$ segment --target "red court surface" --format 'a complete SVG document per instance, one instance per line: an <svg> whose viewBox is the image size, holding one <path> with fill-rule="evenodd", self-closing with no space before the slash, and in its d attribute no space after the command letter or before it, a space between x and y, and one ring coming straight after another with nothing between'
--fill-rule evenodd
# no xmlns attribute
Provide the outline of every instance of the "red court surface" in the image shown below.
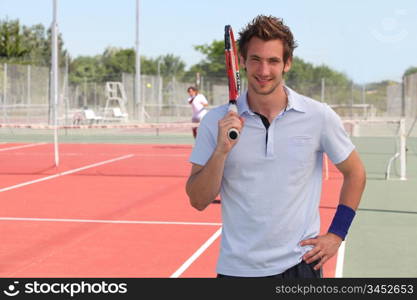
<svg viewBox="0 0 417 300"><path fill-rule="evenodd" d="M23 144L0 144L0 198L3 204L0 219L0 232L2 239L0 250L0 277L214 277L220 238L215 235L221 227L220 204L214 203L201 213L190 206L185 191L185 185L190 169L188 159L192 146L144 145L118 145L60 144L60 168L53 167L52 146L47 144L17 148ZM329 180L325 180L320 211L322 219L322 232L327 229L336 207L342 178L331 165ZM336 256L324 266L324 277L335 276Z"/></svg>

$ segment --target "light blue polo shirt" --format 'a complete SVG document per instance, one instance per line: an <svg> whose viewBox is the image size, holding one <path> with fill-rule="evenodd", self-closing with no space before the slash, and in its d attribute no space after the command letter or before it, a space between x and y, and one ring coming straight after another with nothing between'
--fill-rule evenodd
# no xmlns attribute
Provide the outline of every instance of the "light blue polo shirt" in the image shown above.
<svg viewBox="0 0 417 300"><path fill-rule="evenodd" d="M337 114L327 105L301 95L285 86L288 97L288 108L273 120L268 129L268 139L266 144L266 129L260 117L250 110L248 106L246 93L242 94L237 101L239 114L246 119L238 142L232 149L226 159L221 187L221 200L223 226L220 253L217 266L217 273L233 276L254 277L278 274L299 263L303 255L312 247L300 247L300 241L318 236L320 227L319 205L322 182L322 153L326 153L333 163L337 164L345 160L353 150L354 146L347 135ZM224 117L228 110L228 104L210 110L200 124L195 145L189 162L204 166L211 156L216 146L218 127L218 121Z"/></svg>

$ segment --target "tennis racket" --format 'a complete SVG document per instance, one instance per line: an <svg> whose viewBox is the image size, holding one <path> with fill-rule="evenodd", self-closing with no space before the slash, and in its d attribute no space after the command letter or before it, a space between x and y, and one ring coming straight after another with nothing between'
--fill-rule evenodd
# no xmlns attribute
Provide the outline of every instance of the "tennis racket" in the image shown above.
<svg viewBox="0 0 417 300"><path fill-rule="evenodd" d="M228 110L233 111L237 113L237 105L236 101L239 95L240 85L239 65L236 45L232 28L230 25L225 25L225 56L226 70L228 79L229 93L229 106ZM232 140L236 140L239 136L239 132L236 128L232 128L228 130L228 137Z"/></svg>

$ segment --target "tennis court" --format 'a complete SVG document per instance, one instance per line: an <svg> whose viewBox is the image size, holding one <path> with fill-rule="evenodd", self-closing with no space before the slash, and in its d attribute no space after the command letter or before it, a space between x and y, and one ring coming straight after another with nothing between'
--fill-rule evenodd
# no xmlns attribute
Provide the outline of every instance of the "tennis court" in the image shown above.
<svg viewBox="0 0 417 300"><path fill-rule="evenodd" d="M1 129L4 140L0 145L0 195L3 205L0 220L2 237L0 272L2 277L216 277L215 268L221 236L221 203L213 203L202 213L190 207L185 191L185 185L190 169L188 158L191 152L193 141L190 128L170 129L162 126L159 131L127 128L99 129L89 129L70 131L60 130L59 167L54 166L54 149L50 131L34 129ZM341 176L334 167L330 166L329 179L324 181L321 209L322 231L327 230L337 204L337 195L341 185ZM341 276L344 254L327 262L323 274L327 277Z"/></svg>
<svg viewBox="0 0 417 300"><path fill-rule="evenodd" d="M104 25L112 24L110 31L88 19L84 26L79 15L73 16L70 9L58 9L57 1L51 1L52 15L46 23L28 24L24 17L24 9L19 7L6 18L5 25L21 20L22 31L18 22L10 41L29 41L28 46L6 55L0 65L0 173L0 233L3 238L0 248L0 277L216 277L215 269L221 238L221 200L216 201L201 213L191 207L185 192L185 184L190 172L189 156L194 143L189 122L191 116L186 91L193 84L209 99L210 108L234 99L228 92L240 85L236 95L248 87L246 76L237 76L238 60L226 55L226 63L235 61L232 85L225 75L219 76L218 60L212 54L210 48L216 50L215 43L194 45L194 49L206 58L188 68L172 46L166 55L152 51L152 57L146 58L139 45L150 45L158 41L154 37L139 43L140 31L155 27L147 18L160 12L145 6L145 18L139 18L141 9L138 0L135 7L117 4L95 5L87 16L103 16ZM359 81L329 67L306 61L285 79L287 84L302 94L328 104L344 119L345 125L364 162L367 172L367 186L347 239L333 258L324 266L324 277L417 277L417 76L412 67L401 71L401 79L380 78L388 66L381 64L377 79L365 79L365 71L378 69L357 63L354 68L362 77ZM368 33L367 41L378 40L380 49L405 42L413 30L397 20L405 20L411 10L392 8L391 14L370 19L363 23L361 34ZM337 206L343 178L334 166L325 164L322 194L320 205L321 233L326 233ZM83 46L99 45L98 40L108 41L102 54L78 55L67 47L71 44L71 31L79 27L85 33ZM127 21L136 12L135 48L118 48L118 37L129 37ZM190 25L180 30L169 27L162 45L172 45L165 39L176 38L176 33L199 27ZM312 57L323 59L328 53L310 47ZM37 6L36 14L40 19L47 7ZM122 26L122 35L114 36L115 30L118 24ZM223 35L218 22L212 29ZM348 27L346 37L356 29ZM375 56L375 46L367 55ZM174 5L169 11L181 11ZM312 33L314 28L305 26Z"/></svg>
<svg viewBox="0 0 417 300"><path fill-rule="evenodd" d="M417 140L415 136L407 138L407 180L384 180L384 171L386 162L393 152L391 139L384 138L353 138L367 169L367 185L356 217L351 228L346 245L344 271L344 277L417 277L417 271L415 267L417 263L417 198L416 194L417 178Z"/></svg>

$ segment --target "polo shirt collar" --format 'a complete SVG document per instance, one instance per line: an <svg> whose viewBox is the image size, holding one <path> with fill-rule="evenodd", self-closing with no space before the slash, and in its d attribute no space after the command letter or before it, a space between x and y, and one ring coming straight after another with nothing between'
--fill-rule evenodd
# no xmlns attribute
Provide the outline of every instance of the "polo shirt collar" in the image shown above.
<svg viewBox="0 0 417 300"><path fill-rule="evenodd" d="M254 112L251 111L248 105L247 98L247 91L244 92L246 93L241 94L236 102L237 102L238 112L239 115L244 115L242 114L246 113L250 115L255 115Z"/></svg>
<svg viewBox="0 0 417 300"><path fill-rule="evenodd" d="M286 110L288 111L292 109L296 111L302 112L306 112L306 107L301 95L300 95L288 87L284 85L284 89L287 95L288 99L288 105ZM255 113L254 112L250 110L247 99L247 90L245 93L241 94L237 101L238 113L240 115L247 113L250 115L255 115Z"/></svg>
<svg viewBox="0 0 417 300"><path fill-rule="evenodd" d="M306 107L305 102L302 98L302 96L286 86L284 86L284 89L286 93L288 98L288 102L287 111L291 109L301 112L306 112Z"/></svg>

